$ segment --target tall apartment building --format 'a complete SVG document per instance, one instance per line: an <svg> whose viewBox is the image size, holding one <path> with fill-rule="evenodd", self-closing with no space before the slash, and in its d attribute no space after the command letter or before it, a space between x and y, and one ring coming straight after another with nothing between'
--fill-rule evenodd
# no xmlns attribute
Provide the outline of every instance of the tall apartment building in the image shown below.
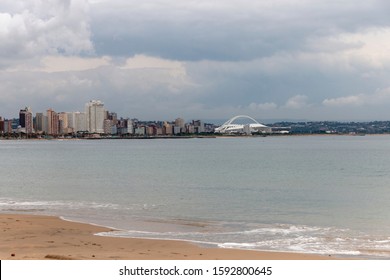
<svg viewBox="0 0 390 280"><path fill-rule="evenodd" d="M33 131L33 121L32 112L30 107L26 107L25 109L21 109L19 113L19 124L27 134L31 134Z"/></svg>
<svg viewBox="0 0 390 280"><path fill-rule="evenodd" d="M75 132L82 131L87 131L87 125L86 118L86 114L82 112L74 112L73 119L74 117L74 126L73 128Z"/></svg>
<svg viewBox="0 0 390 280"><path fill-rule="evenodd" d="M172 135L173 133L173 126L167 122L165 121L163 124L163 134L166 135Z"/></svg>
<svg viewBox="0 0 390 280"><path fill-rule="evenodd" d="M70 133L73 131L72 128L69 127L69 124L68 113L64 112L60 112L62 113L58 113L59 121L59 131L61 134L65 134Z"/></svg>
<svg viewBox="0 0 390 280"><path fill-rule="evenodd" d="M36 113L35 120L35 130L37 133L48 132L48 120L47 116L46 116L42 113Z"/></svg>
<svg viewBox="0 0 390 280"><path fill-rule="evenodd" d="M186 128L185 127L185 120L181 118L177 118L175 121L175 126L180 127L182 129Z"/></svg>
<svg viewBox="0 0 390 280"><path fill-rule="evenodd" d="M205 132L205 128L204 123L200 120L194 120L192 121L192 125L193 125L195 129L195 133L201 133Z"/></svg>
<svg viewBox="0 0 390 280"><path fill-rule="evenodd" d="M104 103L98 100L91 100L90 102L86 104L85 108L86 122L86 127L89 132L94 133L104 133L104 122L106 113L104 107Z"/></svg>
<svg viewBox="0 0 390 280"><path fill-rule="evenodd" d="M109 119L105 119L104 122L104 134L113 134L112 131L113 121Z"/></svg>
<svg viewBox="0 0 390 280"><path fill-rule="evenodd" d="M57 113L51 109L48 109L47 112L48 124L47 133L50 135L58 135L59 133L59 118Z"/></svg>
<svg viewBox="0 0 390 280"><path fill-rule="evenodd" d="M14 121L10 120L7 120L3 119L2 124L3 122L3 128L2 133L7 134L11 134L13 131L12 126L12 122Z"/></svg>

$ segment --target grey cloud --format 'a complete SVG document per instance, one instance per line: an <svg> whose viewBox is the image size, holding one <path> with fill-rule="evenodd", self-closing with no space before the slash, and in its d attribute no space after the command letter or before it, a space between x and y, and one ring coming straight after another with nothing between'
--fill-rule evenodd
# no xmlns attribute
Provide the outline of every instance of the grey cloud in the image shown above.
<svg viewBox="0 0 390 280"><path fill-rule="evenodd" d="M228 118L236 114L249 114L257 118L341 119L388 118L385 104L389 101L386 94L380 93L389 88L390 60L388 55L390 42L390 20L387 15L389 4L384 1L352 1L289 0L255 1L250 0L212 1L147 0L141 1L116 0L72 1L49 0L15 1L5 0L0 5L0 21L8 23L0 25L0 91L2 100L0 116L13 116L22 107L29 105L36 112L52 107L57 111L82 110L84 103L91 99L100 99L106 103L107 109L118 112L122 116L137 117L147 119L167 119L179 116L186 118ZM359 107L347 106L354 99L363 101ZM368 102L371 96L382 102Z"/></svg>
<svg viewBox="0 0 390 280"><path fill-rule="evenodd" d="M266 56L283 51L293 51L302 48L308 38L333 34L342 31L354 31L366 26L389 24L388 17L378 9L377 4L372 2L364 3L353 1L331 2L315 1L273 1L269 3L265 1L184 1L171 1L162 1L159 6L152 1L109 1L94 5L92 10L93 32L96 49L99 54L111 54L129 56L139 53L144 53L171 59L190 60L248 60Z"/></svg>
<svg viewBox="0 0 390 280"><path fill-rule="evenodd" d="M170 67L150 68L138 68L128 69L112 62L108 65L104 65L81 71L70 71L48 72L39 70L19 71L0 71L0 90L3 104L7 104L7 109L1 108L1 115L9 116L18 111L20 106L31 106L34 112L44 111L50 107L58 111L68 111L83 110L84 103L92 99L100 99L106 103L107 109L117 112L122 116L141 117L161 117L175 114L176 109L180 110L186 108L183 104L190 105L189 89L196 86L187 75L184 68L179 65L174 68Z"/></svg>
<svg viewBox="0 0 390 280"><path fill-rule="evenodd" d="M24 59L46 54L77 54L94 51L90 37L88 13L88 6L86 0L75 1L49 0L51 1L32 0L30 1L11 1L6 1L5 4L0 4L1 9L0 16L1 27L0 28L0 60L4 64L9 63L11 59Z"/></svg>

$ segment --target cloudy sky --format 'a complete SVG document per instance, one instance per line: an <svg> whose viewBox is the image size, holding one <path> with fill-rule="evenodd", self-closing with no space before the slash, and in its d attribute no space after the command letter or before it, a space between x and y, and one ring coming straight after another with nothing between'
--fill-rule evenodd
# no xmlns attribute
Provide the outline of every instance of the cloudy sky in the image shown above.
<svg viewBox="0 0 390 280"><path fill-rule="evenodd" d="M81 111L90 99L101 99L108 110L116 112L121 116L149 120L170 120L180 116L186 119L226 119L239 114L249 115L260 120L281 119L330 120L390 120L390 0L357 1L353 0L322 1L318 0L96 0L0 0L0 116L8 118L17 116L20 109L30 105L34 113L45 111L50 107L57 111Z"/></svg>

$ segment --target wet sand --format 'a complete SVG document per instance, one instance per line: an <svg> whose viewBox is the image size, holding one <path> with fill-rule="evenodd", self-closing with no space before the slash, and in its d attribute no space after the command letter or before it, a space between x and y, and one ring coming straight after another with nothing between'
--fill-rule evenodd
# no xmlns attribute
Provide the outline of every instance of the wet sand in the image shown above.
<svg viewBox="0 0 390 280"><path fill-rule="evenodd" d="M335 259L329 256L279 252L267 252L244 250L213 248L204 248L188 242L180 241L160 240L133 238L106 237L93 235L100 232L114 231L108 228L81 223L65 221L57 217L48 216L28 215L0 214L0 259L28 260L33 259L42 260L49 259L66 260L70 259L83 260L181 260L301 260L323 260Z"/></svg>

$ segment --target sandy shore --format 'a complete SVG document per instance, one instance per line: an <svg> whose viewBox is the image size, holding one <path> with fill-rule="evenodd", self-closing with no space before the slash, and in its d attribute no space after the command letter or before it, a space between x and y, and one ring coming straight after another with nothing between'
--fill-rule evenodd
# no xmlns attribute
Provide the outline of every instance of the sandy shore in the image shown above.
<svg viewBox="0 0 390 280"><path fill-rule="evenodd" d="M50 259L125 260L219 260L251 260L255 259L282 260L332 259L331 257L303 254L253 251L229 249L209 248L203 248L187 242L130 238L103 237L94 235L94 233L112 231L112 229L87 224L65 221L57 217L46 216L26 215L0 214L0 259L4 260L9 259L21 260L28 259Z"/></svg>

